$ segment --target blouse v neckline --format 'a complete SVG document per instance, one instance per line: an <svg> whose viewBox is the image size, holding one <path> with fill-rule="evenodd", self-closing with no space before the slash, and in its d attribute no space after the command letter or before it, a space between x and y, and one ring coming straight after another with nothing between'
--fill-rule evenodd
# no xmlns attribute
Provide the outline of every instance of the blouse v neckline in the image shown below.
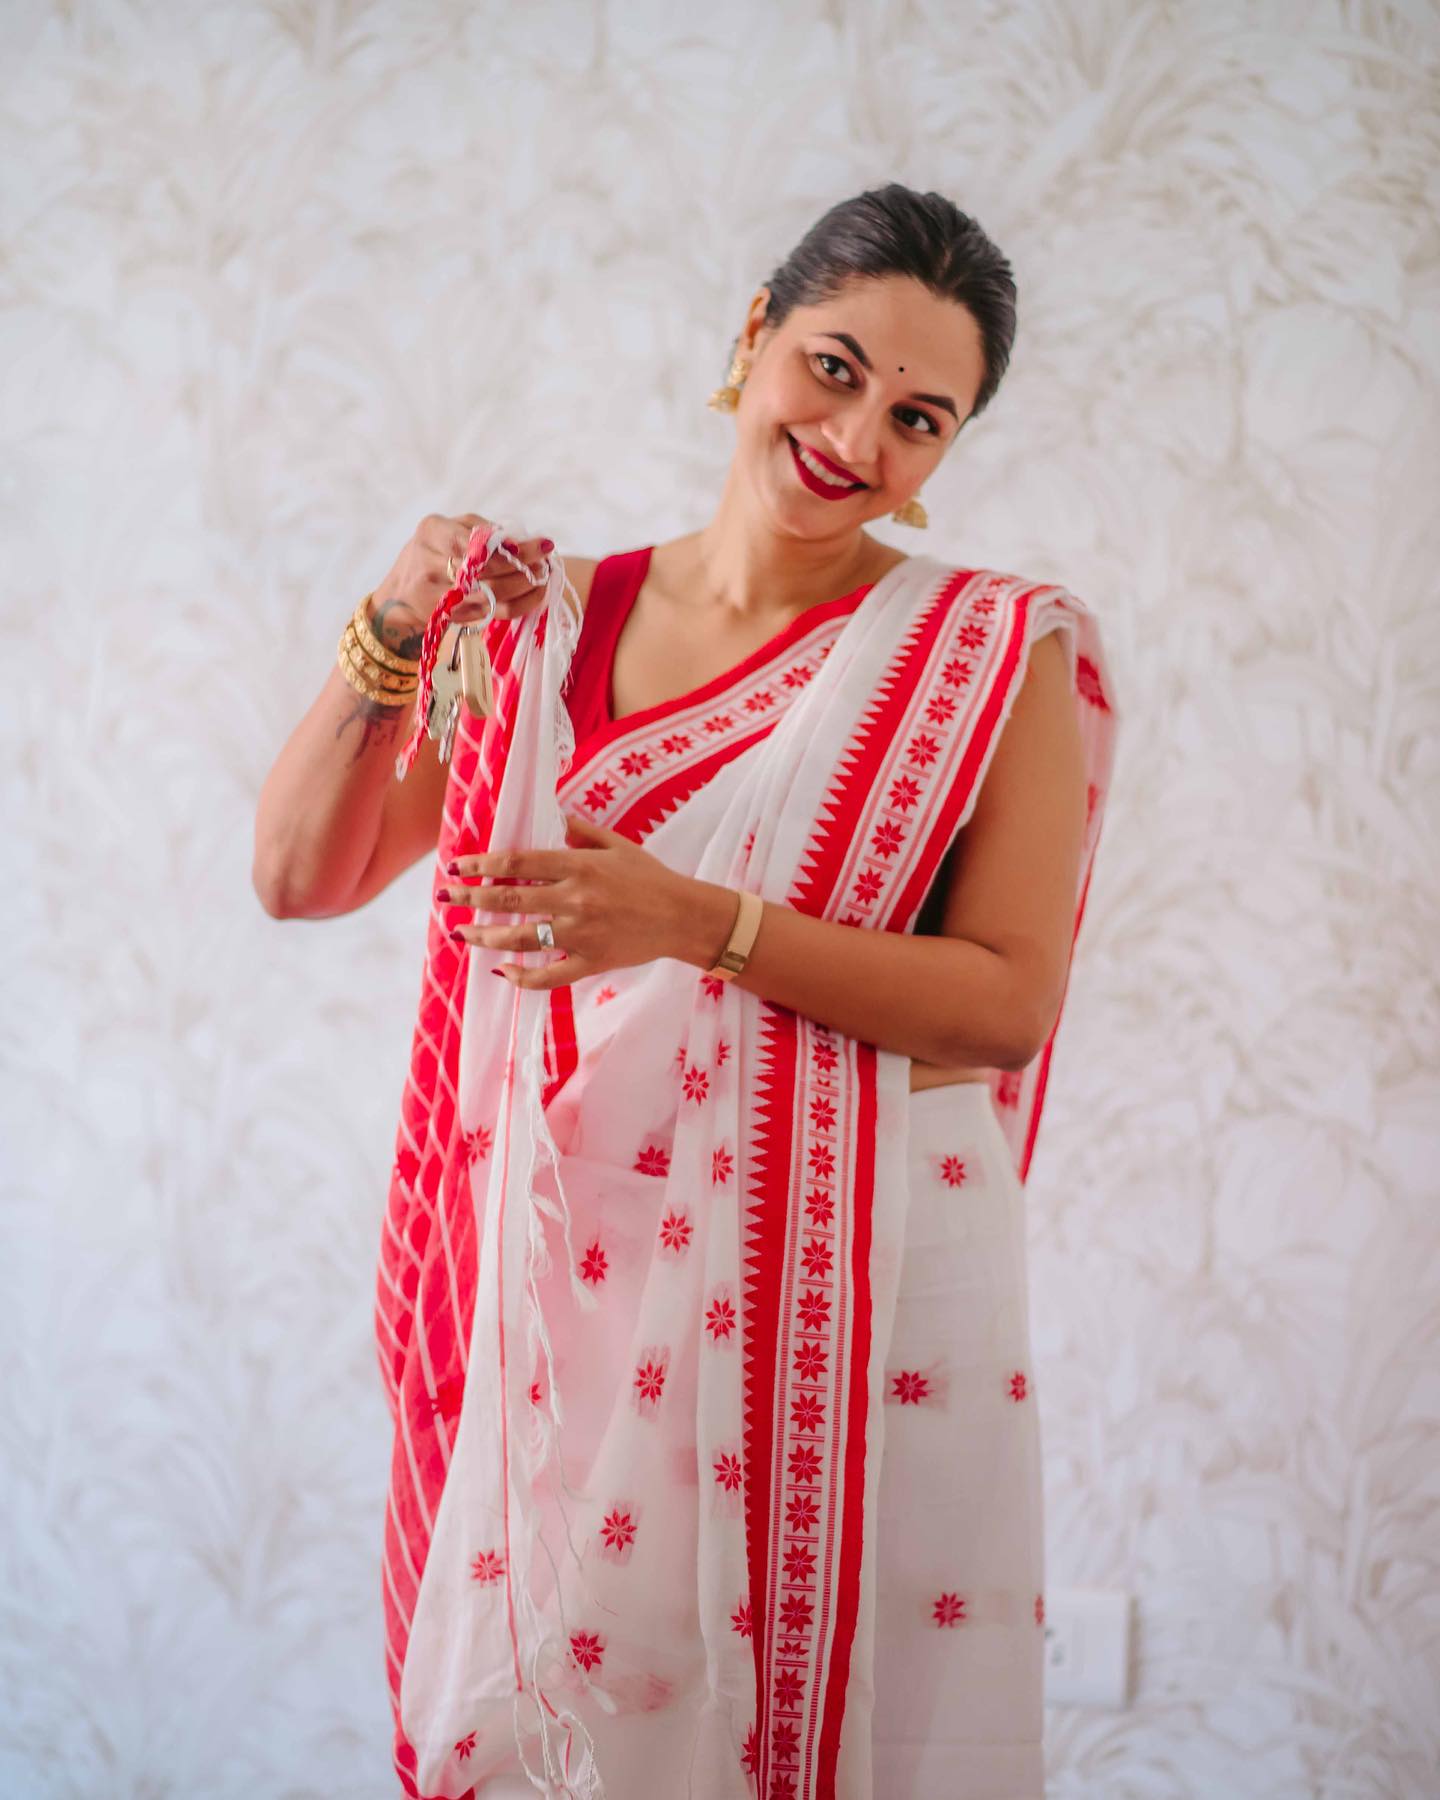
<svg viewBox="0 0 1440 1800"><path fill-rule="evenodd" d="M600 731L608 737L651 725L670 714L719 696L726 688L764 664L817 624L856 607L875 583L871 580L840 596L805 609L738 662L711 679L676 696L616 718L613 709L613 668L616 645L646 576L654 546L646 546L626 554L634 560L616 604L608 609L604 641L595 646L598 659L595 675L599 692Z"/></svg>

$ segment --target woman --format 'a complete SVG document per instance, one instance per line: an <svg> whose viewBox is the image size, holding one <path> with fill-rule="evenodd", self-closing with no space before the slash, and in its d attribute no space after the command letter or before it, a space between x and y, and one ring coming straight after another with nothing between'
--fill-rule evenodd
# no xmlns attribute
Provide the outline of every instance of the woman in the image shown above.
<svg viewBox="0 0 1440 1800"><path fill-rule="evenodd" d="M426 965L380 1257L376 1333L396 1433L383 1572L397 1770L409 1795L810 1796L1039 1800L1042 1771L1043 1562L1039 1438L1028 1329L1023 1188L1113 762L1115 703L1093 615L1064 588L902 555L863 530L884 513L919 523L918 488L999 386L1014 334L1011 270L978 226L942 198L893 185L835 206L754 297L718 406L735 408L736 450L714 519L690 536L584 563L529 540L485 560L499 615L484 630L497 688L490 717L460 716L450 766L423 757L399 787L388 781L399 688L459 561L490 550L488 520L426 520L367 613L391 695L357 702L366 742L310 807L310 836L291 823L343 704L338 673L262 796L256 883L273 912L351 911L439 841Z"/></svg>

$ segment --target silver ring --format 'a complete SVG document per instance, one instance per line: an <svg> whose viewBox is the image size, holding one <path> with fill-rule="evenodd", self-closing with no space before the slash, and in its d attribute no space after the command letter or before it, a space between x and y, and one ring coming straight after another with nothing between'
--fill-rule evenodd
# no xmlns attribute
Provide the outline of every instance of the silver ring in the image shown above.
<svg viewBox="0 0 1440 1800"><path fill-rule="evenodd" d="M537 931L540 947L551 949L556 948L551 923L541 919L537 924Z"/></svg>

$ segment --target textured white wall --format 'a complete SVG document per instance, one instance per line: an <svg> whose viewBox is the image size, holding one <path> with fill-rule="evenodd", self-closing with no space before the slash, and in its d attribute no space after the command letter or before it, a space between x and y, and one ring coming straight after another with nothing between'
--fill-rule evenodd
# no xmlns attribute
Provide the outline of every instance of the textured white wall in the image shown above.
<svg viewBox="0 0 1440 1800"><path fill-rule="evenodd" d="M8 1797L391 1795L377 1572L389 1435L370 1343L373 1260L421 963L427 880L422 866L353 918L275 923L249 889L253 803L272 758L326 676L342 622L425 511L479 509L596 555L695 528L718 493L732 428L704 406L754 286L825 205L890 177L942 189L977 215L1015 261L1022 299L1016 360L996 402L925 492L933 528L890 540L1064 581L1098 609L1127 709L1120 761L1030 1186L1052 1582L1130 1586L1139 1597L1138 1699L1125 1714L1051 1713L1052 1794L1111 1800L1350 1800L1434 1794L1440 1747L1440 1246L1436 967L1440 848L1436 506L1440 16L1431 4L844 4L382 4L9 0L0 11L4 542L4 1253L0 1265L0 1792Z"/></svg>

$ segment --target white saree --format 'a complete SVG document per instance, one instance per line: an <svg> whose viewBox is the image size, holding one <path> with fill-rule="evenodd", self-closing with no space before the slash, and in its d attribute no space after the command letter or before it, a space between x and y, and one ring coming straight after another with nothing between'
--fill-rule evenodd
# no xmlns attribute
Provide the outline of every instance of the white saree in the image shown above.
<svg viewBox="0 0 1440 1800"><path fill-rule="evenodd" d="M397 1427L383 1571L397 1770L409 1795L457 1800L522 1769L541 1794L612 1800L896 1800L874 1766L877 1524L886 1402L960 1399L927 1423L954 1436L965 1408L1033 1407L1033 1377L1011 1353L898 1372L889 1364L915 1160L908 1061L668 958L532 992L493 979L487 954L455 949L443 927L473 914L435 903L376 1292L380 1362ZM1074 919L1078 933L1113 763L1116 712L1095 618L1067 589L912 555L842 614L825 608L722 692L576 745L562 693L579 626L556 563L544 611L486 629L499 681L497 716L461 728L437 862L488 847L565 847L562 808L625 832L674 869L866 930L909 931L946 852L969 817L1037 636L1063 630L1088 770L1087 824ZM953 1643L998 1621L1040 1629L1043 1600L924 1571L894 1617ZM963 1107L985 1102L980 1159L1025 1180L1055 1032L1027 1069L967 1089ZM917 1504L907 1556L952 1528ZM937 1220L964 1173L949 1170L934 1135ZM987 1800L1040 1791L997 1764Z"/></svg>

